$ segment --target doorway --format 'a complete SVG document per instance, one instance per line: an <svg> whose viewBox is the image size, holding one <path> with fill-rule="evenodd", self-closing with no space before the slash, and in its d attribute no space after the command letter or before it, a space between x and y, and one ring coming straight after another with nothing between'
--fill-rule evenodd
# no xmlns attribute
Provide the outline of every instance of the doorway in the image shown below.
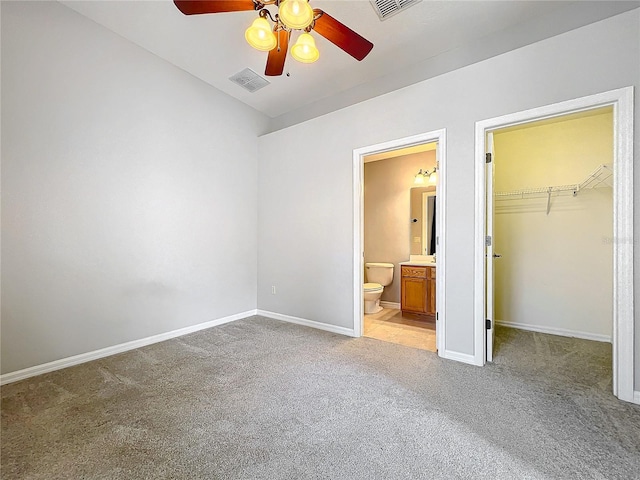
<svg viewBox="0 0 640 480"><path fill-rule="evenodd" d="M476 123L476 236L475 261L476 268L475 283L475 331L476 363L482 364L493 359L495 325L493 272L495 259L493 229L494 185L492 162L495 132L533 122L550 121L568 115L588 115L598 109L609 108L613 109L613 165L611 169L613 182L613 227L609 238L612 249L612 306L613 314L612 318L611 341L613 348L613 393L622 400L633 401L633 240L632 224L633 218L632 147L633 135L632 88L627 88L482 121ZM561 193L561 189L549 189L545 192L526 192L547 194L546 213L552 208L552 194Z"/></svg>
<svg viewBox="0 0 640 480"><path fill-rule="evenodd" d="M437 143L433 142L364 157L363 189L364 193L364 293L363 336L415 348L436 352L435 298L428 294L435 294L434 279L425 273L435 268L435 225L437 173ZM410 260L416 262L425 274L422 278L411 278L409 284L405 275Z"/></svg>
<svg viewBox="0 0 640 480"><path fill-rule="evenodd" d="M375 161L386 157L399 150L417 148L429 144L437 145L437 181L435 185L435 193L438 199L438 205L435 215L435 229L437 233L437 267L433 270L435 275L434 290L435 311L433 316L435 328L435 346L440 356L444 356L444 342L445 328L444 300L445 252L444 217L446 209L445 187L446 183L446 157L445 130L439 130L357 149L353 153L354 231L354 265L354 334L357 338L365 333L364 314L365 255L364 196L364 162ZM409 255L403 259L367 258L367 264L371 261L380 262L392 260L394 269L394 280L397 289L401 281L401 271L404 261L420 261L416 255ZM403 219L402 234L410 238L409 183L407 183L406 190L407 208ZM402 303L398 297L398 302L385 303L383 299L382 306L395 307L395 313L391 307L385 315L398 319L403 318L399 308ZM426 265L431 258L422 255L421 262ZM411 173L409 181L413 183L413 178L419 171ZM418 192L418 202L422 202L422 194ZM393 235L393 230L387 233ZM419 239L421 246L423 240Z"/></svg>

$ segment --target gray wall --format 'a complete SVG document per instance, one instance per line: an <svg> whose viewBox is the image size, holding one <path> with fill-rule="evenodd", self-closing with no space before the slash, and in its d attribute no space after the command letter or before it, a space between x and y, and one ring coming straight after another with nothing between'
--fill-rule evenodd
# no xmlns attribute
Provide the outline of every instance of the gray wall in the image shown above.
<svg viewBox="0 0 640 480"><path fill-rule="evenodd" d="M356 148L435 129L448 128L447 350L473 355L473 168L474 124L477 120L630 85L640 86L639 11L633 11L493 58L257 139L266 124L266 118L55 2L39 4L2 2L2 373L256 308L260 308L351 328L353 304L352 150ZM636 169L635 224L640 218L640 169ZM635 144L640 144L640 101L636 91ZM636 335L636 388L640 383L640 335ZM640 269L640 255L636 254L635 269ZM278 285L277 295L271 295L271 285Z"/></svg>
<svg viewBox="0 0 640 480"><path fill-rule="evenodd" d="M447 254L446 350L473 355L474 201L474 129L476 121L622 87L640 84L638 61L640 57L640 13L638 9L484 61L262 137L260 143L258 214L258 307L349 328L353 328L353 246L352 149L441 128L447 128ZM640 169L635 170L635 217L637 230L640 217ZM640 95L636 95L635 143L640 145ZM640 385L640 335L636 335L636 382ZM270 295L270 286L278 283L278 295ZM635 258L636 271L640 266L639 251ZM640 149L635 149L636 164L640 156Z"/></svg>
<svg viewBox="0 0 640 480"><path fill-rule="evenodd" d="M58 3L2 2L2 372L7 372L246 311L256 308L256 172L257 134L264 126L263 116Z"/></svg>

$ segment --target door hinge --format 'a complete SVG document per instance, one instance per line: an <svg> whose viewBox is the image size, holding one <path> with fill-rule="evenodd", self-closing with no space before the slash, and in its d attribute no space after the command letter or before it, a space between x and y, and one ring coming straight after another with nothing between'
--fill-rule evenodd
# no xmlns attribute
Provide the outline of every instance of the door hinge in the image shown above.
<svg viewBox="0 0 640 480"><path fill-rule="evenodd" d="M436 245L439 245L439 236L436 236Z"/></svg>
<svg viewBox="0 0 640 480"><path fill-rule="evenodd" d="M490 236L486 236L485 241L485 245L488 247L492 245L492 237Z"/></svg>
<svg viewBox="0 0 640 480"><path fill-rule="evenodd" d="M490 319L486 319L486 329L489 330L492 328L492 323Z"/></svg>
<svg viewBox="0 0 640 480"><path fill-rule="evenodd" d="M485 159L486 163L491 163L492 161L492 153L486 153Z"/></svg>
<svg viewBox="0 0 640 480"><path fill-rule="evenodd" d="M438 321L438 312L436 312L436 321Z"/></svg>

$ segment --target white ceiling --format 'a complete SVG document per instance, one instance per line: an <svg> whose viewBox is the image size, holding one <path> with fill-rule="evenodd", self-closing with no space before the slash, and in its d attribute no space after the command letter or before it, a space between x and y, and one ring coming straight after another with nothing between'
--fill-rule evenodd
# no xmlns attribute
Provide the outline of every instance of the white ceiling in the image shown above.
<svg viewBox="0 0 640 480"><path fill-rule="evenodd" d="M467 64L583 25L637 7L639 2L523 1L423 1L384 21L380 21L369 0L310 0L313 7L322 9L375 44L367 58L360 63L320 36L315 34L321 58L314 64L300 64L288 56L285 67L290 76L267 77L271 84L251 94L227 79L247 66L262 75L267 55L251 48L244 39L244 32L257 15L256 11L184 16L170 0L150 1L62 1L65 5L270 117L285 117L306 107L318 114L364 99L358 94L359 86L377 81L379 85L364 96L373 96L385 92L384 82L393 90L404 81L416 81L424 78L402 77L404 71L416 65L424 65L434 58L469 47L475 49L475 55L465 59ZM483 43L500 45L480 52L477 47ZM340 103L331 104L330 98L339 98L342 93ZM398 77L395 82L385 80L394 75Z"/></svg>

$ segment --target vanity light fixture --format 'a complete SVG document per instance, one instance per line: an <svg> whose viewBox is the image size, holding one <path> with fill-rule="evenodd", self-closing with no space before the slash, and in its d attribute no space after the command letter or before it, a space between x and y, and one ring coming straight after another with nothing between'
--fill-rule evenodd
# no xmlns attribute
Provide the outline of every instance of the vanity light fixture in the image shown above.
<svg viewBox="0 0 640 480"><path fill-rule="evenodd" d="M424 172L421 168L415 176L414 180L414 184L422 185L423 184L428 183L433 185L437 183L437 167L434 167L432 171L425 169Z"/></svg>

